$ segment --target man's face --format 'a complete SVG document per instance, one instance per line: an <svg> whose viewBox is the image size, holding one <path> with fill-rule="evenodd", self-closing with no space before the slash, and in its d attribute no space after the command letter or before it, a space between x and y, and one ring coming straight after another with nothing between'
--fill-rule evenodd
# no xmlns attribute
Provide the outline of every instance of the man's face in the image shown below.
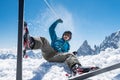
<svg viewBox="0 0 120 80"><path fill-rule="evenodd" d="M64 40L66 41L70 39L70 34L64 34L63 37Z"/></svg>

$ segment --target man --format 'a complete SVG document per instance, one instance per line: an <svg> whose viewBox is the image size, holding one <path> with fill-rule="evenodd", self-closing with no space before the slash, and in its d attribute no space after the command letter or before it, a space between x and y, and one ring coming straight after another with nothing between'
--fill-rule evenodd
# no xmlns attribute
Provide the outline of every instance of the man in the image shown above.
<svg viewBox="0 0 120 80"><path fill-rule="evenodd" d="M82 72L86 72L90 71L90 68L81 68L81 65L78 60L74 54L68 52L70 48L69 41L70 41L72 37L72 33L69 31L65 31L62 36L62 38L58 38L56 34L55 29L58 23L62 23L64 22L60 19L57 20L50 26L49 31L50 36L51 40L51 46L48 41L45 37L30 37L30 42L29 46L31 50L36 49L41 49L43 57L49 62L58 62L60 63L65 62L73 73L75 74L79 72L81 73Z"/></svg>

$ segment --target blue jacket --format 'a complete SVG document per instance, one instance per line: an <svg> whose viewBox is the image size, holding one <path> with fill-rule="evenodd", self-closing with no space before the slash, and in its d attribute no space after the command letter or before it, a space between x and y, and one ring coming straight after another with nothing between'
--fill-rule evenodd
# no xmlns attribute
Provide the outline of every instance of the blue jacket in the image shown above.
<svg viewBox="0 0 120 80"><path fill-rule="evenodd" d="M50 25L49 32L51 40L51 45L56 51L61 53L64 52L68 52L70 47L69 43L67 42L69 41L65 41L63 38L58 38L56 34L55 29L56 27L59 22L55 21L51 26Z"/></svg>

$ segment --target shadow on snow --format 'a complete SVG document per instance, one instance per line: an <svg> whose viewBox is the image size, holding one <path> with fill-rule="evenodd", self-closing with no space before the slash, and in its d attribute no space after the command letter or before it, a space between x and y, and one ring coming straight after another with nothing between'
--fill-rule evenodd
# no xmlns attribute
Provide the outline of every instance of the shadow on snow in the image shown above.
<svg viewBox="0 0 120 80"><path fill-rule="evenodd" d="M64 67L64 71L67 72L69 72L68 66L67 66L63 63L55 63L49 62L45 62L43 63L42 63L36 71L33 71L34 76L35 75L31 80L42 80L42 79L47 72L49 72L49 70L50 70L52 66Z"/></svg>

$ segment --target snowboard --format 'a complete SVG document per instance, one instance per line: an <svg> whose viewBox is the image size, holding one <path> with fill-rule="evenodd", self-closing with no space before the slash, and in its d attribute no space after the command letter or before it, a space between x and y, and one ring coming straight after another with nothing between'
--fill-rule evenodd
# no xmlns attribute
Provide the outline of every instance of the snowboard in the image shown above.
<svg viewBox="0 0 120 80"><path fill-rule="evenodd" d="M67 79L70 80L81 80L86 79L90 77L95 76L99 74L107 72L115 69L120 68L120 63L118 63L113 65L100 69L99 69L85 73L84 73L80 75L73 76Z"/></svg>

